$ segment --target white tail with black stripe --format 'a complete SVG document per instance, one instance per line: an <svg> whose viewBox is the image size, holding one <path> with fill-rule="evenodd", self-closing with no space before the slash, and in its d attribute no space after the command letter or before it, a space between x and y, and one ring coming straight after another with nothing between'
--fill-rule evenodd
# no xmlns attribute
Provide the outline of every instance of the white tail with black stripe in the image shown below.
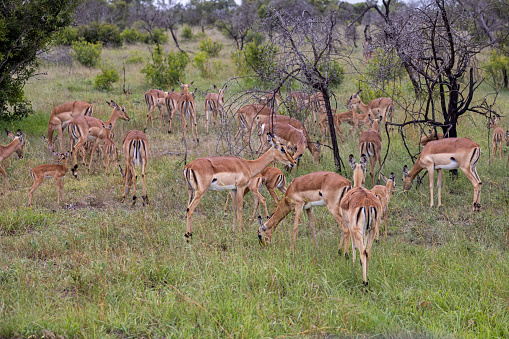
<svg viewBox="0 0 509 339"><path fill-rule="evenodd" d="M122 201L124 201L129 192L130 187L133 186L133 201L132 205L134 206L137 198L136 193L137 175L135 166L139 165L141 168L142 181L143 189L142 194L143 206L149 203L147 192L146 179L146 166L148 162L149 144L147 137L142 131L132 130L126 136L123 141L123 149L125 157L125 173L119 164L119 170L123 178L124 189Z"/></svg>

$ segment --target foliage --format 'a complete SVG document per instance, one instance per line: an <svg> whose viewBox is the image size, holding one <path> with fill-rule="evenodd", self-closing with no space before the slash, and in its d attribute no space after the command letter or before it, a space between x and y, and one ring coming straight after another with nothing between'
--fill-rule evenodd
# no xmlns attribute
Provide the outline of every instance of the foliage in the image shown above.
<svg viewBox="0 0 509 339"><path fill-rule="evenodd" d="M130 27L132 28L127 28L123 30L120 36L123 42L127 44L134 44L143 41L144 37L141 31L140 31L134 27Z"/></svg>
<svg viewBox="0 0 509 339"><path fill-rule="evenodd" d="M344 77L344 70L343 66L341 66L337 60L331 60L327 63L323 63L319 65L319 71L326 74L329 79L329 84L333 86L334 87L338 87L342 84Z"/></svg>
<svg viewBox="0 0 509 339"><path fill-rule="evenodd" d="M85 41L93 43L101 43L106 46L122 47L122 40L121 35L119 29L116 25L105 23L93 22L89 25L83 26L80 27L80 35Z"/></svg>
<svg viewBox="0 0 509 339"><path fill-rule="evenodd" d="M152 30L151 34L147 34L145 37L145 43L150 44L163 44L168 42L169 40L168 36L164 30L156 28Z"/></svg>
<svg viewBox="0 0 509 339"><path fill-rule="evenodd" d="M246 43L254 42L256 45L260 45L265 41L265 37L263 34L263 33L255 31L251 29L247 33L245 40Z"/></svg>
<svg viewBox="0 0 509 339"><path fill-rule="evenodd" d="M165 58L164 56L162 45L156 45L152 54L152 61L147 63L141 72L145 74L145 81L155 88L166 88L173 85L177 85L179 80L183 79L186 66L189 62L189 58L186 52L170 51Z"/></svg>
<svg viewBox="0 0 509 339"><path fill-rule="evenodd" d="M94 87L102 91L111 91L113 87L112 88L113 83L117 82L119 79L119 75L115 68L111 64L105 63L101 68L102 72L97 75L94 80Z"/></svg>
<svg viewBox="0 0 509 339"><path fill-rule="evenodd" d="M125 61L126 64L138 64L143 62L144 58L140 55L138 50L134 50Z"/></svg>
<svg viewBox="0 0 509 339"><path fill-rule="evenodd" d="M269 44L257 45L254 41L248 44L247 43L244 53L244 59L247 66L252 70L260 77L262 81L270 76L273 72L276 66L275 59L277 52L277 48L273 44Z"/></svg>
<svg viewBox="0 0 509 339"><path fill-rule="evenodd" d="M72 46L73 52L71 52L72 56L76 60L81 64L87 67L93 67L97 66L100 60L100 56L102 51L102 43L92 43L85 41L82 40L73 42Z"/></svg>
<svg viewBox="0 0 509 339"><path fill-rule="evenodd" d="M502 86L507 86L507 74L509 71L509 56L500 53L496 50L493 50L490 55L490 59L485 63L484 67L487 73L491 76L494 86L498 88Z"/></svg>
<svg viewBox="0 0 509 339"><path fill-rule="evenodd" d="M223 48L223 44L217 41L211 41L213 40L209 37L210 38L200 40L199 47L202 52L205 52L208 56L213 57L217 57L222 49Z"/></svg>
<svg viewBox="0 0 509 339"><path fill-rule="evenodd" d="M50 0L35 0L31 1L4 1L0 9L0 114L6 118L13 117L13 118L25 116L32 110L23 93L23 87L28 79L33 75L38 66L37 53L45 49L53 42L54 34L71 23L76 2L75 0L54 1ZM8 112L11 106L12 111Z"/></svg>
<svg viewBox="0 0 509 339"><path fill-rule="evenodd" d="M189 40L193 38L193 33L192 29L188 24L184 25L182 29L181 36L184 40L185 39Z"/></svg>
<svg viewBox="0 0 509 339"><path fill-rule="evenodd" d="M55 34L55 42L54 40L55 45L63 45L68 46L72 45L72 43L78 39L78 35L79 33L78 28L70 26L67 26Z"/></svg>
<svg viewBox="0 0 509 339"><path fill-rule="evenodd" d="M209 56L206 52L199 52L194 56L193 63L196 68L200 70L202 77L209 79L215 78L216 74L223 69L223 65L221 60L211 62Z"/></svg>

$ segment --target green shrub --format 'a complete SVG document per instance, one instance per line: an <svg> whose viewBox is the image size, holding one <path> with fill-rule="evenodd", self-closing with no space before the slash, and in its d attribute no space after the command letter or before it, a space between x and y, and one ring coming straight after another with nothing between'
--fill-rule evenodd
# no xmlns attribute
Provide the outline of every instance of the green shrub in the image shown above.
<svg viewBox="0 0 509 339"><path fill-rule="evenodd" d="M78 34L78 28L69 26L61 30L55 34L55 45L63 45L70 46L73 42L77 40Z"/></svg>
<svg viewBox="0 0 509 339"><path fill-rule="evenodd" d="M102 91L110 91L113 89L112 85L119 80L119 76L118 72L114 69L112 65L105 63L101 68L102 72L97 75L94 80L94 87Z"/></svg>
<svg viewBox="0 0 509 339"><path fill-rule="evenodd" d="M118 47L122 46L122 40L120 32L117 26L112 24L94 22L89 25L80 27L80 34L84 40L92 43L96 43L100 42L104 45L108 45Z"/></svg>
<svg viewBox="0 0 509 339"><path fill-rule="evenodd" d="M193 38L193 35L192 28L188 25L187 24L183 26L181 36L183 39L187 39L188 40Z"/></svg>
<svg viewBox="0 0 509 339"><path fill-rule="evenodd" d="M320 72L321 72L326 74L330 81L330 85L337 87L339 87L341 84L344 78L344 69L336 60L332 60L328 62L323 64L322 64L318 67Z"/></svg>
<svg viewBox="0 0 509 339"><path fill-rule="evenodd" d="M134 44L143 41L143 34L137 29L133 27L134 28L127 28L122 32L120 36L123 42L127 44Z"/></svg>
<svg viewBox="0 0 509 339"><path fill-rule="evenodd" d="M213 40L209 37L210 38L200 40L199 47L201 51L207 53L207 55L211 57L215 57L218 56L223 47L223 44L217 41L211 41Z"/></svg>
<svg viewBox="0 0 509 339"><path fill-rule="evenodd" d="M178 85L178 81L183 78L186 66L189 62L189 58L186 52L172 51L164 58L163 49L161 45L156 45L152 55L152 61L147 63L141 72L145 74L145 81L150 85L157 88L167 88L173 85Z"/></svg>
<svg viewBox="0 0 509 339"><path fill-rule="evenodd" d="M263 34L264 33L253 31L254 30L249 30L246 36L245 41L247 43L254 42L258 45L260 45L264 42L265 38Z"/></svg>
<svg viewBox="0 0 509 339"><path fill-rule="evenodd" d="M498 88L502 86L502 85L506 86L504 77L506 76L509 71L509 57L503 54L500 54L497 50L493 50L490 56L490 60L483 65L487 73L491 76L494 86Z"/></svg>
<svg viewBox="0 0 509 339"><path fill-rule="evenodd" d="M203 78L205 78L209 79L211 75L211 72L209 58L208 54L205 52L198 52L195 57L193 61L194 66L199 69L201 74Z"/></svg>
<svg viewBox="0 0 509 339"><path fill-rule="evenodd" d="M143 57L140 55L138 50L136 50L131 53L131 54L125 61L125 63L130 64L138 64L142 62L143 62Z"/></svg>
<svg viewBox="0 0 509 339"><path fill-rule="evenodd" d="M258 45L254 41L246 45L244 53L244 58L248 68L250 68L263 80L271 76L276 66L274 60L277 53L277 49L274 45L270 44Z"/></svg>
<svg viewBox="0 0 509 339"><path fill-rule="evenodd" d="M152 35L148 34L146 34L145 38L145 42L148 44L163 44L168 42L169 40L168 36L164 30L162 29L157 29L157 28L152 31Z"/></svg>
<svg viewBox="0 0 509 339"><path fill-rule="evenodd" d="M102 43L91 43L86 41L80 40L81 41L76 41L72 43L73 52L72 50L71 53L72 57L76 60L81 64L87 67L95 67L99 63L102 50Z"/></svg>

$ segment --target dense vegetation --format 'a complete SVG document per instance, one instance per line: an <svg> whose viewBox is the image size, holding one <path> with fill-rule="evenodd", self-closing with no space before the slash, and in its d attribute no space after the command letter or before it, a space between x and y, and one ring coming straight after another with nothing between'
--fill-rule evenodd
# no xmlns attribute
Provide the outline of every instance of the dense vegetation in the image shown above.
<svg viewBox="0 0 509 339"><path fill-rule="evenodd" d="M482 115L466 115L461 118L457 134L470 137L481 145L483 152L477 169L483 181L481 213L471 213L472 186L461 172L455 181L446 174L442 197L444 207L430 209L428 182L404 195L401 189L401 169L411 161L397 133L384 134L384 154L392 138L383 173L397 173L397 191L390 204L389 236L373 246L368 289L364 291L360 266L337 255L341 229L325 209L316 208L319 248L315 249L304 218L294 254L290 252L291 215L278 227L271 245L263 249L258 245L255 222L246 222L242 231L231 233L232 213L222 214L226 195L208 192L193 217L195 228L193 243L187 244L184 239L187 193L182 177L184 153L188 161L202 156L226 152L224 127L217 127L205 135L203 95L236 75L235 45L216 30L205 30L205 35L224 44L218 55L208 57L212 71L206 78L196 63L188 63L181 81L196 85L200 142L181 143L180 126L173 135L155 127L146 130L152 148L147 172L150 206L121 204L122 182L118 173L108 176L98 163L90 174L79 167L79 181L69 175L65 180L66 208L56 207L56 188L51 178L34 193L34 208L27 208L27 192L32 183L28 171L36 165L53 162L40 135L45 134L51 108L70 100L84 100L94 104L94 116L107 119L112 110L103 102L113 100L125 107L132 121L118 123L115 131L117 147L130 129L144 129L147 109L142 95L149 89L143 70L153 59L148 47L140 43L116 48L104 46L101 57L121 75L125 66L125 84L114 82L112 91L99 91L93 85L100 70L66 62L45 61L40 71L48 74L31 79L24 90L36 113L19 122L3 122L0 128L21 129L26 134L25 159L4 159L3 165L7 170L7 194L0 201L0 320L0 337L145 337L268 337L287 336L472 337L507 337L509 333L508 233L509 213L506 159L488 161L492 138ZM357 88L359 77L355 70L366 70L370 66L361 62L361 48L355 48L352 63L340 64L345 73L341 86L332 88L339 110ZM306 152L298 170L287 174L287 180L316 170L335 170L331 151L324 146L322 163L313 163L310 154ZM242 93L260 84L253 80L229 81L226 105L237 106ZM357 135L338 145L343 159L358 150ZM412 151L417 153L420 131L408 125L405 130ZM181 47L191 55L200 52L200 37L181 41ZM508 91L500 91L497 103L501 114L509 104ZM252 195L245 198L244 218L251 214ZM492 89L483 83L476 94L480 99ZM395 121L403 119L405 113L396 108ZM411 87L398 93L409 98L413 93ZM161 45L167 55L174 42ZM252 158L254 154L245 151L240 156ZM69 51L61 48L59 54L68 55ZM235 123L228 130L236 132ZM508 126L504 118L499 125Z"/></svg>

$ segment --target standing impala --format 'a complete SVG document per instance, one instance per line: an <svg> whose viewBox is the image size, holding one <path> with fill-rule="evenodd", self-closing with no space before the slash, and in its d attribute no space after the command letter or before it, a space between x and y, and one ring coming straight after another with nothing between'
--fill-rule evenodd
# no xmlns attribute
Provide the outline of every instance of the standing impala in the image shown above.
<svg viewBox="0 0 509 339"><path fill-rule="evenodd" d="M362 90L360 90L351 96L347 102L347 107L350 108L357 107L361 113L365 114L368 113L372 113L374 117L381 116L382 123L385 124L388 117L392 122L392 115L394 111L394 104L392 100L387 97L383 97L371 100L367 105L363 103L360 97Z"/></svg>
<svg viewBox="0 0 509 339"><path fill-rule="evenodd" d="M58 158L57 164L46 164L37 166L33 168L30 172L31 177L33 178L34 182L28 193L29 206L32 206L32 197L33 193L43 182L45 177L51 177L55 178L57 186L58 198L57 203L60 207L60 195L62 195L62 201L64 201L64 197L63 184L62 178L66 175L68 171L68 167L67 163L69 155L69 152L62 154L55 152L54 153ZM75 178L77 178L76 170L79 165L75 165L71 170Z"/></svg>
<svg viewBox="0 0 509 339"><path fill-rule="evenodd" d="M496 153L497 149L497 147L499 148L499 152L500 160L502 159L502 144L504 140L504 133L505 135L503 128L499 127L498 125L499 117L496 117L490 120L492 121L488 124L488 128L493 128L492 145L493 143L492 149L492 153L491 157L494 157Z"/></svg>
<svg viewBox="0 0 509 339"><path fill-rule="evenodd" d="M96 149L101 141L107 136L106 130L103 126L111 126L112 130L115 126L119 118L130 122L130 117L126 114L124 107L118 106L115 102L111 101L108 105L113 108L113 110L109 120L105 122L94 117L82 116L75 118L68 125L71 142L71 146L73 158L73 164L77 164L77 155L82 146L89 140L93 140L94 142L90 157L89 170L90 171L93 159Z"/></svg>
<svg viewBox="0 0 509 339"><path fill-rule="evenodd" d="M12 142L4 146L0 145L0 172L3 176L2 191L2 196L5 195L6 187L6 180L7 174L5 170L1 167L1 162L15 152L18 156L19 159L23 158L23 147L25 143L24 136L21 130L18 129L16 136L11 132L6 129L7 136L12 139Z"/></svg>
<svg viewBox="0 0 509 339"><path fill-rule="evenodd" d="M385 237L387 237L388 217L388 207L391 196L395 189L395 174L391 172L388 180L382 173L382 177L386 184L387 185L375 185L370 191L377 196L381 203L383 214L383 219L385 226ZM377 242L379 237L379 230L377 230L376 236Z"/></svg>
<svg viewBox="0 0 509 339"><path fill-rule="evenodd" d="M63 145L63 131L67 126L70 121L74 118L80 116L92 116L93 112L93 108L89 103L82 101L71 101L54 108L50 116L47 134L48 148L51 153L54 149L53 131L57 130L60 143L60 151L62 151Z"/></svg>
<svg viewBox="0 0 509 339"><path fill-rule="evenodd" d="M207 190L220 191L224 191L228 190L232 192L233 207L235 216L234 218L233 231L236 223L242 230L242 216L243 194L251 178L263 171L271 162L277 160L286 165L292 166L295 165L295 161L286 151L284 145L275 142L269 134L273 146L259 158L255 160L247 160L232 156L213 156L196 159L185 166L183 171L184 179L187 185L189 197L187 212L187 228L185 236L189 242L193 231L192 227L191 216Z"/></svg>
<svg viewBox="0 0 509 339"><path fill-rule="evenodd" d="M199 143L197 128L196 113L196 108L194 100L195 92L189 92L189 88L192 86L193 82L187 84L183 84L179 82L181 89L181 94L178 100L177 104L177 108L180 113L181 119L182 124L183 134L182 140L185 141L187 127L186 116L190 116L190 124L192 134L194 131L195 140ZM170 121L170 125L173 118L173 116Z"/></svg>
<svg viewBox="0 0 509 339"><path fill-rule="evenodd" d="M339 203L351 186L351 182L337 173L324 171L318 171L297 178L292 181L288 187L284 196L280 202L271 218L265 224L260 219L260 226L258 232L258 237L260 244L265 245L270 244L272 237L272 233L283 219L292 211L294 212L294 220L293 233L291 245L291 251L294 252L296 240L298 232L299 222L302 212L306 210L309 221L309 226L311 230L315 247L318 247L316 238L315 221L313 206L326 206L329 211L341 227L343 231L340 244L345 245L344 252L346 256L348 248L343 238L348 235L348 230L341 217L339 210Z"/></svg>
<svg viewBox="0 0 509 339"><path fill-rule="evenodd" d="M482 183L477 173L476 166L480 156L481 150L478 144L467 138L447 138L429 142L422 150L417 160L412 168L408 173L404 173L404 183L403 188L405 192L409 190L413 180L424 168L429 172L430 194L430 206L433 207L433 196L434 170L437 170L437 177L438 203L437 207L441 206L442 169L450 170L460 168L474 186L473 211L480 211L480 196Z"/></svg>
<svg viewBox="0 0 509 339"><path fill-rule="evenodd" d="M174 116L178 111L178 102L180 98L181 94L181 92L175 92L173 88L168 94L165 100L166 106L169 113L169 126L168 133L172 133L171 127L173 118Z"/></svg>
<svg viewBox="0 0 509 339"><path fill-rule="evenodd" d="M164 124L163 113L163 109L167 96L171 94L158 89L149 89L145 94L145 101L147 105L148 111L146 122L145 129L148 127L148 123L150 119L153 129L153 120L152 115L156 107L159 108L160 112L159 128L161 128L161 124Z"/></svg>
<svg viewBox="0 0 509 339"><path fill-rule="evenodd" d="M209 131L209 110L212 114L214 127L216 125L217 117L219 114L221 119L223 116L223 102L225 91L227 86L220 89L214 85L214 89L218 91L218 93L208 93L205 98L205 108L206 124L206 128L207 134Z"/></svg>
<svg viewBox="0 0 509 339"><path fill-rule="evenodd" d="M119 164L119 170L123 178L123 183L124 189L122 201L123 202L128 194L132 184L133 188L133 201L132 205L134 206L137 198L136 193L137 176L135 168L136 165L140 165L141 169L142 181L143 188L142 195L142 205L149 204L147 192L145 170L146 172L146 166L148 162L149 144L147 137L143 132L136 130L131 130L126 136L123 141L123 149L126 161L125 166L125 172L123 172L121 167Z"/></svg>
<svg viewBox="0 0 509 339"><path fill-rule="evenodd" d="M381 152L382 142L381 135L379 129L380 128L378 119L370 120L372 123L372 128L369 129L361 134L359 138L359 155L365 154L368 158L370 163L370 171L371 181L372 187L374 184L374 170L376 162L380 163L379 164L379 171L378 180L380 179L381 165Z"/></svg>

